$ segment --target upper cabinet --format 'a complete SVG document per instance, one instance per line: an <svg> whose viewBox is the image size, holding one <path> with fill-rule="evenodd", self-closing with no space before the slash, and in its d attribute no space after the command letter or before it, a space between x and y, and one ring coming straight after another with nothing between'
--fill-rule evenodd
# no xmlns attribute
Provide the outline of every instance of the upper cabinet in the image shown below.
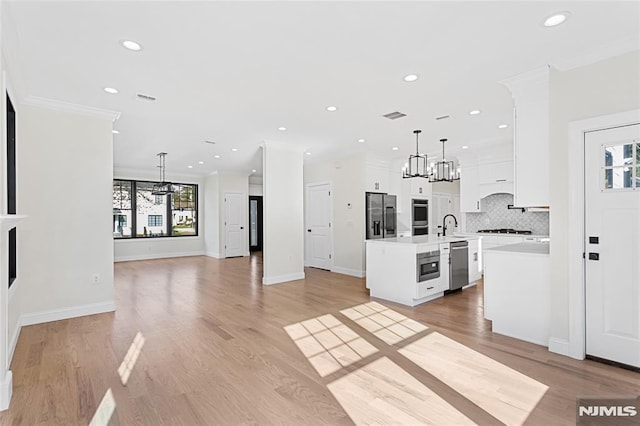
<svg viewBox="0 0 640 426"><path fill-rule="evenodd" d="M460 189L460 210L463 212L480 212L480 197L479 168L477 165L463 164L461 166Z"/></svg>
<svg viewBox="0 0 640 426"><path fill-rule="evenodd" d="M387 162L368 160L365 164L365 192L381 192L385 193L389 192L389 166Z"/></svg>
<svg viewBox="0 0 640 426"><path fill-rule="evenodd" d="M549 205L549 73L549 66L541 68L511 78L501 82L511 91L515 106L514 111L514 204L519 207L537 207Z"/></svg>

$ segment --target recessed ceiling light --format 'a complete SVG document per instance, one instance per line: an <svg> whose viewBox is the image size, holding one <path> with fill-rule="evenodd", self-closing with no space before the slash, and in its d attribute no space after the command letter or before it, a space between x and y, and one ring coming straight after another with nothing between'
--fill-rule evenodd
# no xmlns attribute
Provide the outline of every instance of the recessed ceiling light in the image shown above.
<svg viewBox="0 0 640 426"><path fill-rule="evenodd" d="M464 151L465 150L469 148L469 146L465 145L461 147Z"/></svg>
<svg viewBox="0 0 640 426"><path fill-rule="evenodd" d="M333 112L337 110L337 107L335 106L329 106L325 109L327 109L327 111Z"/></svg>
<svg viewBox="0 0 640 426"><path fill-rule="evenodd" d="M114 134L118 134L121 133L117 130L112 130L112 133Z"/></svg>
<svg viewBox="0 0 640 426"><path fill-rule="evenodd" d="M191 165L186 166L190 169L191 169L194 167Z"/></svg>
<svg viewBox="0 0 640 426"><path fill-rule="evenodd" d="M252 173L256 173L258 171L256 169L252 169L251 171Z"/></svg>
<svg viewBox="0 0 640 426"><path fill-rule="evenodd" d="M108 93L111 94L117 94L118 92L118 90L114 88L109 87L105 87L103 90Z"/></svg>
<svg viewBox="0 0 640 426"><path fill-rule="evenodd" d="M121 44L126 48L133 51L140 51L142 48L142 46L138 43L134 41L128 40L123 40Z"/></svg>
<svg viewBox="0 0 640 426"><path fill-rule="evenodd" d="M553 27L561 24L566 21L567 17L568 18L570 14L570 12L560 12L552 15L546 18L543 24L546 27Z"/></svg>
<svg viewBox="0 0 640 426"><path fill-rule="evenodd" d="M418 75L414 74L409 74L404 77L404 81L408 82L412 82L417 80L418 79Z"/></svg>
<svg viewBox="0 0 640 426"><path fill-rule="evenodd" d="M358 139L359 144L360 143L364 143L365 141L365 139Z"/></svg>
<svg viewBox="0 0 640 426"><path fill-rule="evenodd" d="M395 151L399 150L399 147L392 147L392 150Z"/></svg>
<svg viewBox="0 0 640 426"><path fill-rule="evenodd" d="M479 110L473 110L468 113L471 115L477 115L481 113L481 111Z"/></svg>
<svg viewBox="0 0 640 426"><path fill-rule="evenodd" d="M287 129L286 127L282 126L277 128L279 129L277 130L282 131L286 131Z"/></svg>
<svg viewBox="0 0 640 426"><path fill-rule="evenodd" d="M199 161L198 164L203 165L204 163L204 161Z"/></svg>
<svg viewBox="0 0 640 426"><path fill-rule="evenodd" d="M497 126L499 127L497 128L502 129L506 128L509 126L506 124L501 124Z"/></svg>
<svg viewBox="0 0 640 426"><path fill-rule="evenodd" d="M231 150L232 152L236 152L239 150L236 148L232 148Z"/></svg>
<svg viewBox="0 0 640 426"><path fill-rule="evenodd" d="M220 155L214 155L214 158L219 159L220 157Z"/></svg>
<svg viewBox="0 0 640 426"><path fill-rule="evenodd" d="M312 153L308 151L304 153L307 155L311 155Z"/></svg>

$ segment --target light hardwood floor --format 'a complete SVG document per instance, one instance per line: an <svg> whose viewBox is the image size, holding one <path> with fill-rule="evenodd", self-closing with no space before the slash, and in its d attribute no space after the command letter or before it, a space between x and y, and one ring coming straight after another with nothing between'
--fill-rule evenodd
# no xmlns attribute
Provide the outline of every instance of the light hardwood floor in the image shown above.
<svg viewBox="0 0 640 426"><path fill-rule="evenodd" d="M0 425L89 424L99 406L113 425L316 424L389 423L476 424L575 424L576 396L623 396L640 394L640 374L591 361L578 361L549 353L546 348L491 333L490 323L482 318L482 293L480 285L412 309L383 301L371 304L363 280L308 267L305 280L263 287L260 256L220 260L198 257L117 263L114 268L117 312L23 327L12 364L14 391L10 409L0 414Z"/></svg>

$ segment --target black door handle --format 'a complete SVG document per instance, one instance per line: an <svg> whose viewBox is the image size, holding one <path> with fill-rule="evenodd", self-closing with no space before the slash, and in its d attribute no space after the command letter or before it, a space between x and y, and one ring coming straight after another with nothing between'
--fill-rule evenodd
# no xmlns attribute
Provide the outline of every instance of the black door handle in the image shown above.
<svg viewBox="0 0 640 426"><path fill-rule="evenodd" d="M241 226L240 228L241 230L245 228Z"/></svg>
<svg viewBox="0 0 640 426"><path fill-rule="evenodd" d="M589 256L589 260L594 260L598 261L599 259L599 253L591 253L590 251Z"/></svg>
<svg viewBox="0 0 640 426"><path fill-rule="evenodd" d="M311 229L307 229L307 232L312 232L312 230Z"/></svg>

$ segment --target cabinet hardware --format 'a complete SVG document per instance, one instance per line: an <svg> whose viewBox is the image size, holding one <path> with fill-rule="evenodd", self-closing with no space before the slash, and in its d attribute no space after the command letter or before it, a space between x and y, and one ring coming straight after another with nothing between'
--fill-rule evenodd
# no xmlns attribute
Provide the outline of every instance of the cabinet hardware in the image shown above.
<svg viewBox="0 0 640 426"><path fill-rule="evenodd" d="M433 286L431 287L427 287L427 290L430 290L436 288Z"/></svg>
<svg viewBox="0 0 640 426"><path fill-rule="evenodd" d="M497 179L496 182L505 182L508 180L506 179Z"/></svg>

